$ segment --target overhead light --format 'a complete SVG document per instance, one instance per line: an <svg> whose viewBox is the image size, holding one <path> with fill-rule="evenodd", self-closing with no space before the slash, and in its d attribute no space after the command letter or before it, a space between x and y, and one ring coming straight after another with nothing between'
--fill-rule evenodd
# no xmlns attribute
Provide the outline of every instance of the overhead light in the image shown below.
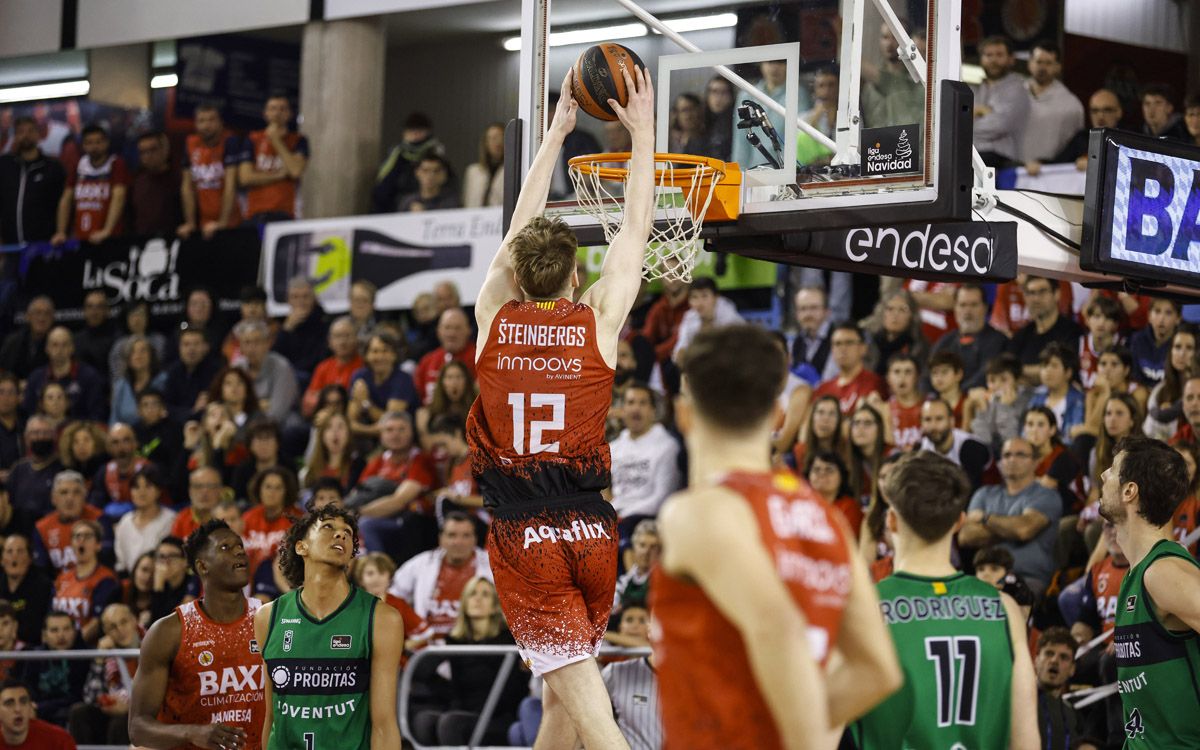
<svg viewBox="0 0 1200 750"><path fill-rule="evenodd" d="M173 73L155 75L151 80L150 85L151 89L171 88L177 86L178 82L178 75Z"/></svg>
<svg viewBox="0 0 1200 750"><path fill-rule="evenodd" d="M91 88L88 80L77 80L62 82L14 87L0 89L0 103L7 103L67 97L86 96Z"/></svg>
<svg viewBox="0 0 1200 750"><path fill-rule="evenodd" d="M678 33L733 27L737 25L738 19L737 15L732 12L712 15L691 17L664 21L665 26Z"/></svg>

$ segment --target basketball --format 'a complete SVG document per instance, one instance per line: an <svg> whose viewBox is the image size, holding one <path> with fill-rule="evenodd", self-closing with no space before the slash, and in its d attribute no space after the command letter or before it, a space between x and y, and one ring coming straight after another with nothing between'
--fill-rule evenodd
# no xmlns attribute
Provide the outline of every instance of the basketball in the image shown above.
<svg viewBox="0 0 1200 750"><path fill-rule="evenodd" d="M621 70L627 67L631 76L636 76L632 66L645 67L640 58L631 50L617 43L608 42L592 46L582 53L574 64L571 86L573 97L583 111L600 120L611 121L619 119L607 101L612 98L621 106L626 106L629 94Z"/></svg>

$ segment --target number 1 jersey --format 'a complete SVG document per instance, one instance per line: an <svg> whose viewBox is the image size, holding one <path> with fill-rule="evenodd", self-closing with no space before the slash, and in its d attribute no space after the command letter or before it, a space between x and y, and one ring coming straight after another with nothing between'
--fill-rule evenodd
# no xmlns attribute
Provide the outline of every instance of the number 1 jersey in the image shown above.
<svg viewBox="0 0 1200 750"><path fill-rule="evenodd" d="M595 311L585 305L562 299L553 302L509 301L497 313L476 366L479 394L468 416L466 435L471 448L472 469L487 507L535 504L599 491L610 484L610 453L605 437L605 424L612 397L614 371L605 362L597 346Z"/></svg>

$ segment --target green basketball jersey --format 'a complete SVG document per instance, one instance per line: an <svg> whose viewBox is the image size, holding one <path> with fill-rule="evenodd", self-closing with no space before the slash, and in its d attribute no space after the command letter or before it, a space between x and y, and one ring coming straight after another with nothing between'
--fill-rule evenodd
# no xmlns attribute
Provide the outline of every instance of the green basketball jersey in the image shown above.
<svg viewBox="0 0 1200 750"><path fill-rule="evenodd" d="M1143 560L1129 570L1121 584L1117 606L1114 635L1117 664L1118 689L1122 700L1126 750L1193 750L1200 747L1200 639L1194 631L1175 633L1169 631L1159 622L1143 582L1145 572L1155 561L1168 557L1177 557L1198 565L1185 549L1174 541L1165 539L1156 543Z"/></svg>
<svg viewBox="0 0 1200 750"><path fill-rule="evenodd" d="M371 725L368 697L371 668L371 648L373 613L378 599L353 585L349 595L339 608L326 618L318 620L306 610L300 598L300 588L283 595L274 602L269 632L262 652L273 689L272 723L270 736L265 743L266 750L369 750Z"/></svg>
<svg viewBox="0 0 1200 750"><path fill-rule="evenodd" d="M996 588L964 573L937 579L899 572L878 583L882 611L895 642L904 677L903 687L852 726L851 733L860 750L1006 750L1009 746L1013 653L1006 610Z"/></svg>

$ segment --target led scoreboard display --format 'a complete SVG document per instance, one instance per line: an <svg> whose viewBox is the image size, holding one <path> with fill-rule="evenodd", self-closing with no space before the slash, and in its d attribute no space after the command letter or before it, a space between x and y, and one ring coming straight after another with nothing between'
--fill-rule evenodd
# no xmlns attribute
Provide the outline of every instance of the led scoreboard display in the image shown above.
<svg viewBox="0 0 1200 750"><path fill-rule="evenodd" d="M1142 282L1168 283L1200 288L1200 149L1189 145L1106 128L1090 132L1089 155L1080 261L1082 269L1111 274Z"/></svg>

